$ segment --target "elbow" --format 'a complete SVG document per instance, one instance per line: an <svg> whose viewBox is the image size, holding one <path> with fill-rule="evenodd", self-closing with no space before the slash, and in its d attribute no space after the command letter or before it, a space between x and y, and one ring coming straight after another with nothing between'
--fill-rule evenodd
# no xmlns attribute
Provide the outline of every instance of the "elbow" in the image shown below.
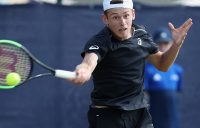
<svg viewBox="0 0 200 128"><path fill-rule="evenodd" d="M171 63L166 63L160 62L157 66L157 68L159 71L166 72L168 71L171 65Z"/></svg>
<svg viewBox="0 0 200 128"><path fill-rule="evenodd" d="M169 68L165 69L160 69L160 71L165 72L167 72Z"/></svg>
<svg viewBox="0 0 200 128"><path fill-rule="evenodd" d="M159 66L161 67L157 67L158 70L163 72L167 72L169 69L169 67L165 67Z"/></svg>

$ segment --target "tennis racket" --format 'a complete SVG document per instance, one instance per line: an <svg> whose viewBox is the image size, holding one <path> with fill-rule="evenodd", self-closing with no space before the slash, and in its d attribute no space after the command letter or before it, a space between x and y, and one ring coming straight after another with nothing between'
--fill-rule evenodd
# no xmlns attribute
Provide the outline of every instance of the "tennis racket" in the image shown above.
<svg viewBox="0 0 200 128"><path fill-rule="evenodd" d="M76 77L76 73L74 72L56 69L54 69L48 66L40 61L26 48L21 44L17 42L10 40L0 40L0 89L11 89L16 87L17 86L21 85L30 80L41 77L46 76L52 75L56 77L67 79L68 78L74 78ZM9 85L6 84L6 78L7 74L12 73L10 72L14 72L19 74L21 78L21 82L17 85L13 86ZM48 71L44 73L40 73L36 75L32 75L33 69L33 68L36 63Z"/></svg>

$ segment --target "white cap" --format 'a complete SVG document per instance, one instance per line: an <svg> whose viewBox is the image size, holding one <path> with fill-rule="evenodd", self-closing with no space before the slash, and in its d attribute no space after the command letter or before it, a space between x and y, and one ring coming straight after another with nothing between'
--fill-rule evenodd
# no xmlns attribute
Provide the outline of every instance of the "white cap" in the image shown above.
<svg viewBox="0 0 200 128"><path fill-rule="evenodd" d="M105 11L112 8L121 8L119 7L124 8L128 8L133 9L133 4L132 0L104 0L103 3L103 10Z"/></svg>

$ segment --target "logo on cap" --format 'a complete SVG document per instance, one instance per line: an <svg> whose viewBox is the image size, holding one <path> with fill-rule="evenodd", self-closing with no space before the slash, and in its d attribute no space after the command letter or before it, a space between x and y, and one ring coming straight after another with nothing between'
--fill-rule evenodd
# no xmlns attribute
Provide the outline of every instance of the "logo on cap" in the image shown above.
<svg viewBox="0 0 200 128"><path fill-rule="evenodd" d="M111 0L110 3L111 4L119 4L123 3L123 0Z"/></svg>

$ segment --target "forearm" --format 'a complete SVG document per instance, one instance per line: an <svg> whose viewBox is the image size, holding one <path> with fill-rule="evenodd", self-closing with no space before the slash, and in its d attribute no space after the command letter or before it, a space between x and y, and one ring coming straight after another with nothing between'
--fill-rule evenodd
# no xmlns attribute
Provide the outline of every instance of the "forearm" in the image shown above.
<svg viewBox="0 0 200 128"><path fill-rule="evenodd" d="M77 65L76 69L75 70L75 71L77 75L77 77L76 78L71 80L71 82L75 83L73 84L78 84L82 85L83 84L89 80L97 64L98 56L94 53L86 53L84 58L81 64Z"/></svg>
<svg viewBox="0 0 200 128"><path fill-rule="evenodd" d="M86 54L81 64L77 65L76 70L84 68L85 69L89 72L88 73L92 74L92 73L94 70L97 64L97 59L98 59L96 54L92 53L86 53Z"/></svg>
<svg viewBox="0 0 200 128"><path fill-rule="evenodd" d="M191 18L190 17L187 21L178 28L175 28L173 24L171 23L168 24L171 30L173 39L173 43L169 50L162 54L161 53L161 57L159 57L159 68L163 71L167 71L168 69L175 60L184 41L186 37L188 31L192 25L193 23Z"/></svg>
<svg viewBox="0 0 200 128"><path fill-rule="evenodd" d="M177 46L174 42L171 47L165 52L162 54L160 61L160 65L159 68L160 66L160 70L165 71L167 71L169 67L173 64L176 59L178 54L181 47L182 46Z"/></svg>

